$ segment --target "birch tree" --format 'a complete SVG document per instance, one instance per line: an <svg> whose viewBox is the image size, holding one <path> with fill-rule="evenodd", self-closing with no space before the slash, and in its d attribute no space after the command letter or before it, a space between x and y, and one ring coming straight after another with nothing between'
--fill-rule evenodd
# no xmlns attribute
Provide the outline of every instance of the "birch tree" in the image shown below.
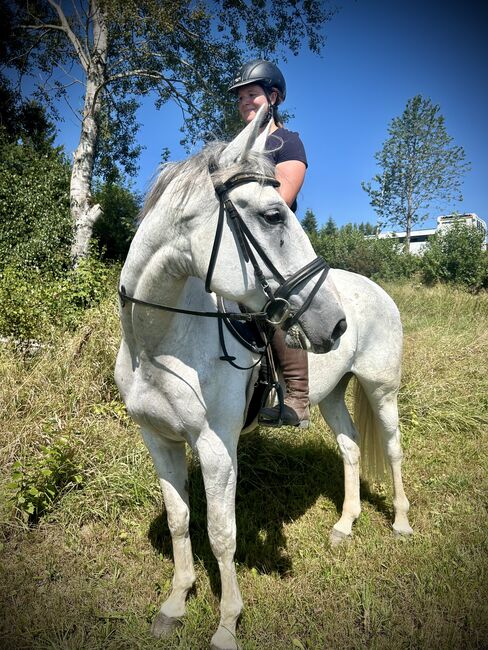
<svg viewBox="0 0 488 650"><path fill-rule="evenodd" d="M323 28L333 13L323 0L217 0L209 2L187 0L2 0L2 14L8 14L15 44L8 63L22 74L32 73L36 78L36 93L53 107L77 84L82 88L83 102L79 143L74 154L70 190L70 205L74 231L72 251L73 262L86 255L94 224L101 215L101 208L91 197L95 170L107 174L119 167L133 174L138 153L136 111L142 96L154 93L156 108L169 100L175 101L181 109L184 128L184 140L187 144L204 139L209 134L226 135L232 125L226 118L233 102L226 92L227 85L244 58L254 56L270 58L298 53L303 46L318 54L325 43Z"/></svg>
<svg viewBox="0 0 488 650"><path fill-rule="evenodd" d="M362 182L362 186L369 196L371 205L377 213L380 225L391 224L405 230L405 251L409 252L412 227L423 222L428 218L431 206L446 212L446 207L455 202L462 202L462 177L469 168L463 148L453 144L453 138L447 134L444 117L440 114L440 107L432 103L430 99L417 95L408 101L402 116L393 119L388 128L389 138L384 142L382 150L375 154L375 158L381 170L369 183Z"/></svg>

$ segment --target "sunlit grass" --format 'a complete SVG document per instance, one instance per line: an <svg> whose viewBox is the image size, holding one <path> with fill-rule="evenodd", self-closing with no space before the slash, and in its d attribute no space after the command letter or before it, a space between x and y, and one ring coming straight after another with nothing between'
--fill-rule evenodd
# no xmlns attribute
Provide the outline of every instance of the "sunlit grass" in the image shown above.
<svg viewBox="0 0 488 650"><path fill-rule="evenodd" d="M483 648L488 637L487 552L487 420L488 298L450 289L390 285L387 289L400 307L406 334L400 407L405 458L404 475L415 535L411 540L395 539L391 531L391 485L362 483L362 511L350 543L332 550L327 535L338 518L343 496L342 465L330 432L314 410L310 431L260 430L242 438L239 455L237 570L245 607L238 633L243 649L336 648ZM219 583L217 566L207 541L204 491L197 461L190 459L191 532L197 570L197 586L189 598L186 622L169 640L157 641L149 636L150 621L170 587L172 575L171 545L154 470L136 427L124 414L112 376L118 337L116 306L109 301L87 315L82 328L29 358L7 348L0 349L1 396L0 409L1 484L0 646L7 648L117 649L122 648L206 648L218 622ZM35 526L28 526L13 510L8 486L16 460L32 475L43 446L64 436L68 440L82 474L82 486L64 487Z"/></svg>

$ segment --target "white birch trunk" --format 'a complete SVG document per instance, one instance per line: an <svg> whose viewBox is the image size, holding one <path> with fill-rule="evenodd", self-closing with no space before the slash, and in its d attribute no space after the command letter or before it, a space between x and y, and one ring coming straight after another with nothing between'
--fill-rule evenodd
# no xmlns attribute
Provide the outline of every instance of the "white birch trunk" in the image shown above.
<svg viewBox="0 0 488 650"><path fill-rule="evenodd" d="M96 0L92 0L91 6L93 25L93 46L87 66L86 74L87 78L81 133L79 143L74 155L70 186L70 207L74 234L71 252L72 263L76 266L80 258L87 257L94 225L103 212L98 204L93 204L91 192L92 178L98 133L97 116L100 110L100 98L106 77L107 47L107 27L104 16L97 5Z"/></svg>

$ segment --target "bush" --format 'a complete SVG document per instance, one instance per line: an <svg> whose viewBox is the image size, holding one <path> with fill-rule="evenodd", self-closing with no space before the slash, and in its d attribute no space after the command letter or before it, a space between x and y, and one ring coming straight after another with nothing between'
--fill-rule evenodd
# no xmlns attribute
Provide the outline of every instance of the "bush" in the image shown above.
<svg viewBox="0 0 488 650"><path fill-rule="evenodd" d="M0 133L0 271L7 266L30 267L49 273L56 273L68 267L72 229L69 208L69 166L62 153L57 148L40 152L31 147L7 141L3 133Z"/></svg>
<svg viewBox="0 0 488 650"><path fill-rule="evenodd" d="M364 234L357 228L349 224L338 230L324 229L310 238L317 253L323 257L331 267L355 272L374 279L393 280L410 276L417 270L418 264L417 258L402 254L402 248L396 240L388 239L365 238Z"/></svg>
<svg viewBox="0 0 488 650"><path fill-rule="evenodd" d="M22 340L35 339L39 341L48 340L56 328L67 329L74 329L81 319L84 310L97 305L110 289L108 278L111 269L95 258L88 258L80 261L79 266L63 275L50 274L34 267L24 267L12 264L0 271L0 336Z"/></svg>
<svg viewBox="0 0 488 650"><path fill-rule="evenodd" d="M474 291L478 291L483 288L488 288L488 256L486 250L483 250L484 234L477 230L462 223L457 223L450 227L447 231L436 234L428 243L420 264L422 280L429 285L438 282L444 282L463 285Z"/></svg>

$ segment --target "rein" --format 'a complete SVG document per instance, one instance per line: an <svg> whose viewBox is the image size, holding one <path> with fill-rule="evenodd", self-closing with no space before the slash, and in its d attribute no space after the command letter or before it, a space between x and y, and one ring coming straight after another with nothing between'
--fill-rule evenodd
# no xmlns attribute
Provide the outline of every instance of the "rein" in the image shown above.
<svg viewBox="0 0 488 650"><path fill-rule="evenodd" d="M205 290L211 294L211 284L221 242L226 213L245 261L252 264L257 278L268 300L261 312L251 312L223 313L219 310L215 312L196 311L149 302L128 295L123 284L118 289L122 309L128 302L155 309L195 316L248 321L264 321L274 326L285 325L286 329L294 325L310 305L318 290L325 280L329 269L323 258L319 257L307 264L286 280L273 264L237 211L228 194L234 188L250 182L258 182L275 187L281 185L274 177L258 174L237 173L226 181L215 186L215 190L220 202L217 227L205 281ZM289 297L295 288L315 275L322 272L314 287L300 309L293 313L289 301ZM279 283L278 289L273 293L258 262L257 255Z"/></svg>

